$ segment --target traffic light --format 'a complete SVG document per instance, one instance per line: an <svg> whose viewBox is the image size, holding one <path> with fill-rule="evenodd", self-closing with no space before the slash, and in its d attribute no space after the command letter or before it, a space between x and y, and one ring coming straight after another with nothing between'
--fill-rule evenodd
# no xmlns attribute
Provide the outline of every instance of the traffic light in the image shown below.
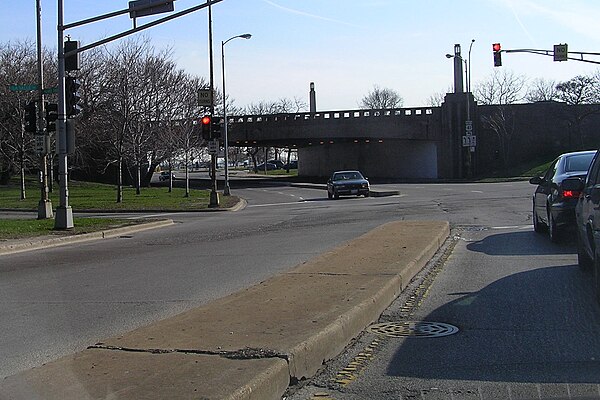
<svg viewBox="0 0 600 400"><path fill-rule="evenodd" d="M494 66L497 67L502 66L501 55L501 44L499 43L495 43L493 44L493 48Z"/></svg>
<svg viewBox="0 0 600 400"><path fill-rule="evenodd" d="M220 139L221 137L221 119L219 118L213 118L211 124L212 125L211 132L211 139Z"/></svg>
<svg viewBox="0 0 600 400"><path fill-rule="evenodd" d="M211 116L204 116L201 120L201 135L202 139L206 140L210 140L211 138L211 128L212 120Z"/></svg>
<svg viewBox="0 0 600 400"><path fill-rule="evenodd" d="M58 103L51 103L45 102L45 107L46 130L46 131L51 132L56 131L56 124L55 122L58 118Z"/></svg>
<svg viewBox="0 0 600 400"><path fill-rule="evenodd" d="M74 117L81 112L81 108L79 104L81 98L79 92L79 87L81 86L79 80L73 77L67 76L65 79L65 87L66 107L66 111L65 113L67 117Z"/></svg>
<svg viewBox="0 0 600 400"><path fill-rule="evenodd" d="M80 69L80 53L76 54L67 56L66 55L64 59L65 71L71 71ZM68 40L64 42L64 52L65 54L71 51L77 50L79 47L79 41Z"/></svg>
<svg viewBox="0 0 600 400"><path fill-rule="evenodd" d="M36 102L32 101L25 106L25 132L35 133L37 130L37 107Z"/></svg>

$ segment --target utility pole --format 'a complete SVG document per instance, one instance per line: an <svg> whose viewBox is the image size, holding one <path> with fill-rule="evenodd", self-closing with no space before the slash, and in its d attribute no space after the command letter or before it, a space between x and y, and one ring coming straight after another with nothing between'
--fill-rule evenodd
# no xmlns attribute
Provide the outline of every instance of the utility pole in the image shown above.
<svg viewBox="0 0 600 400"><path fill-rule="evenodd" d="M40 146L40 158L39 163L40 169L39 173L40 185L40 200L38 204L38 220L53 218L53 213L52 204L49 198L48 181L47 155L49 151L49 146L48 133L45 132L44 121L45 107L43 89L44 85L43 66L42 39L41 19L42 13L41 4L41 0L36 0L37 41L38 92L38 117L37 130L38 140L43 141L43 146Z"/></svg>

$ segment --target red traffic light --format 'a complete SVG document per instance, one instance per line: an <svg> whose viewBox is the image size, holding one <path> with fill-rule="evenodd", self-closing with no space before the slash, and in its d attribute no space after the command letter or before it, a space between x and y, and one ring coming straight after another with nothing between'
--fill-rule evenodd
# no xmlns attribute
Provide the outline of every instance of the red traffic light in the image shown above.
<svg viewBox="0 0 600 400"><path fill-rule="evenodd" d="M493 50L494 52L498 52L501 51L501 44L499 43L494 43L493 46Z"/></svg>
<svg viewBox="0 0 600 400"><path fill-rule="evenodd" d="M201 124L205 126L211 124L211 117L209 116L204 116L201 120Z"/></svg>

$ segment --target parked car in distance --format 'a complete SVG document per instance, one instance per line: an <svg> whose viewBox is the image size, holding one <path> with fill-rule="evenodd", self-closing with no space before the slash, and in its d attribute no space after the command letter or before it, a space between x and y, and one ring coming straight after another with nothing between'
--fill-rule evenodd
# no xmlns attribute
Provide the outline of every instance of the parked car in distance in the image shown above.
<svg viewBox="0 0 600 400"><path fill-rule="evenodd" d="M254 168L254 172L258 172L266 170L265 169L265 163L262 163L258 165L256 166L258 167ZM266 169L269 170L274 170L278 169L276 165L271 163L266 163Z"/></svg>
<svg viewBox="0 0 600 400"><path fill-rule="evenodd" d="M363 195L368 198L370 191L369 181L358 171L335 171L327 183L328 198L331 199L333 198L338 199L340 195L356 195L358 196Z"/></svg>
<svg viewBox="0 0 600 400"><path fill-rule="evenodd" d="M164 181L169 180L169 171L162 171L159 176L159 181ZM176 178L175 173L171 172L171 176L174 180Z"/></svg>
<svg viewBox="0 0 600 400"><path fill-rule="evenodd" d="M532 217L534 229L537 233L547 231L553 243L559 241L561 232L566 228L575 226L575 209L580 193L573 190L567 190L562 186L564 179L575 177L584 179L596 151L583 151L562 154L553 161L542 177L532 177L529 182L538 186L533 196L533 213Z"/></svg>
<svg viewBox="0 0 600 400"><path fill-rule="evenodd" d="M580 176L567 179L563 182L564 189L581 193L575 208L575 217L578 245L578 264L583 269L589 269L593 267L594 273L594 285L597 301L600 302L600 149L596 154L590 166L587 176L583 180Z"/></svg>
<svg viewBox="0 0 600 400"><path fill-rule="evenodd" d="M298 169L298 161L296 160L292 160L294 161L290 161L289 166L288 165L287 163L283 165L282 169L286 169L287 171L288 167L290 168L288 169Z"/></svg>
<svg viewBox="0 0 600 400"><path fill-rule="evenodd" d="M272 160L268 160L267 163L274 164L276 167L276 169L282 169L284 165L284 164L281 160L277 160L273 159Z"/></svg>

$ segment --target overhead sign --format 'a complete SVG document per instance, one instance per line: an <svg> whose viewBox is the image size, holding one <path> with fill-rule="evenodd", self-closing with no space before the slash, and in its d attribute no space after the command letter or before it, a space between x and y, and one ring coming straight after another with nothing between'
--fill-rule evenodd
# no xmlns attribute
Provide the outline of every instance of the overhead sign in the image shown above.
<svg viewBox="0 0 600 400"><path fill-rule="evenodd" d="M567 61L568 59L568 45L566 44L557 44L559 45L554 45L554 61Z"/></svg>
<svg viewBox="0 0 600 400"><path fill-rule="evenodd" d="M212 91L209 89L199 89L198 92L198 105L203 106L211 106L212 104L213 97L212 95Z"/></svg>
<svg viewBox="0 0 600 400"><path fill-rule="evenodd" d="M161 13L174 11L173 0L138 0L129 2L130 18L134 18L152 15Z"/></svg>

